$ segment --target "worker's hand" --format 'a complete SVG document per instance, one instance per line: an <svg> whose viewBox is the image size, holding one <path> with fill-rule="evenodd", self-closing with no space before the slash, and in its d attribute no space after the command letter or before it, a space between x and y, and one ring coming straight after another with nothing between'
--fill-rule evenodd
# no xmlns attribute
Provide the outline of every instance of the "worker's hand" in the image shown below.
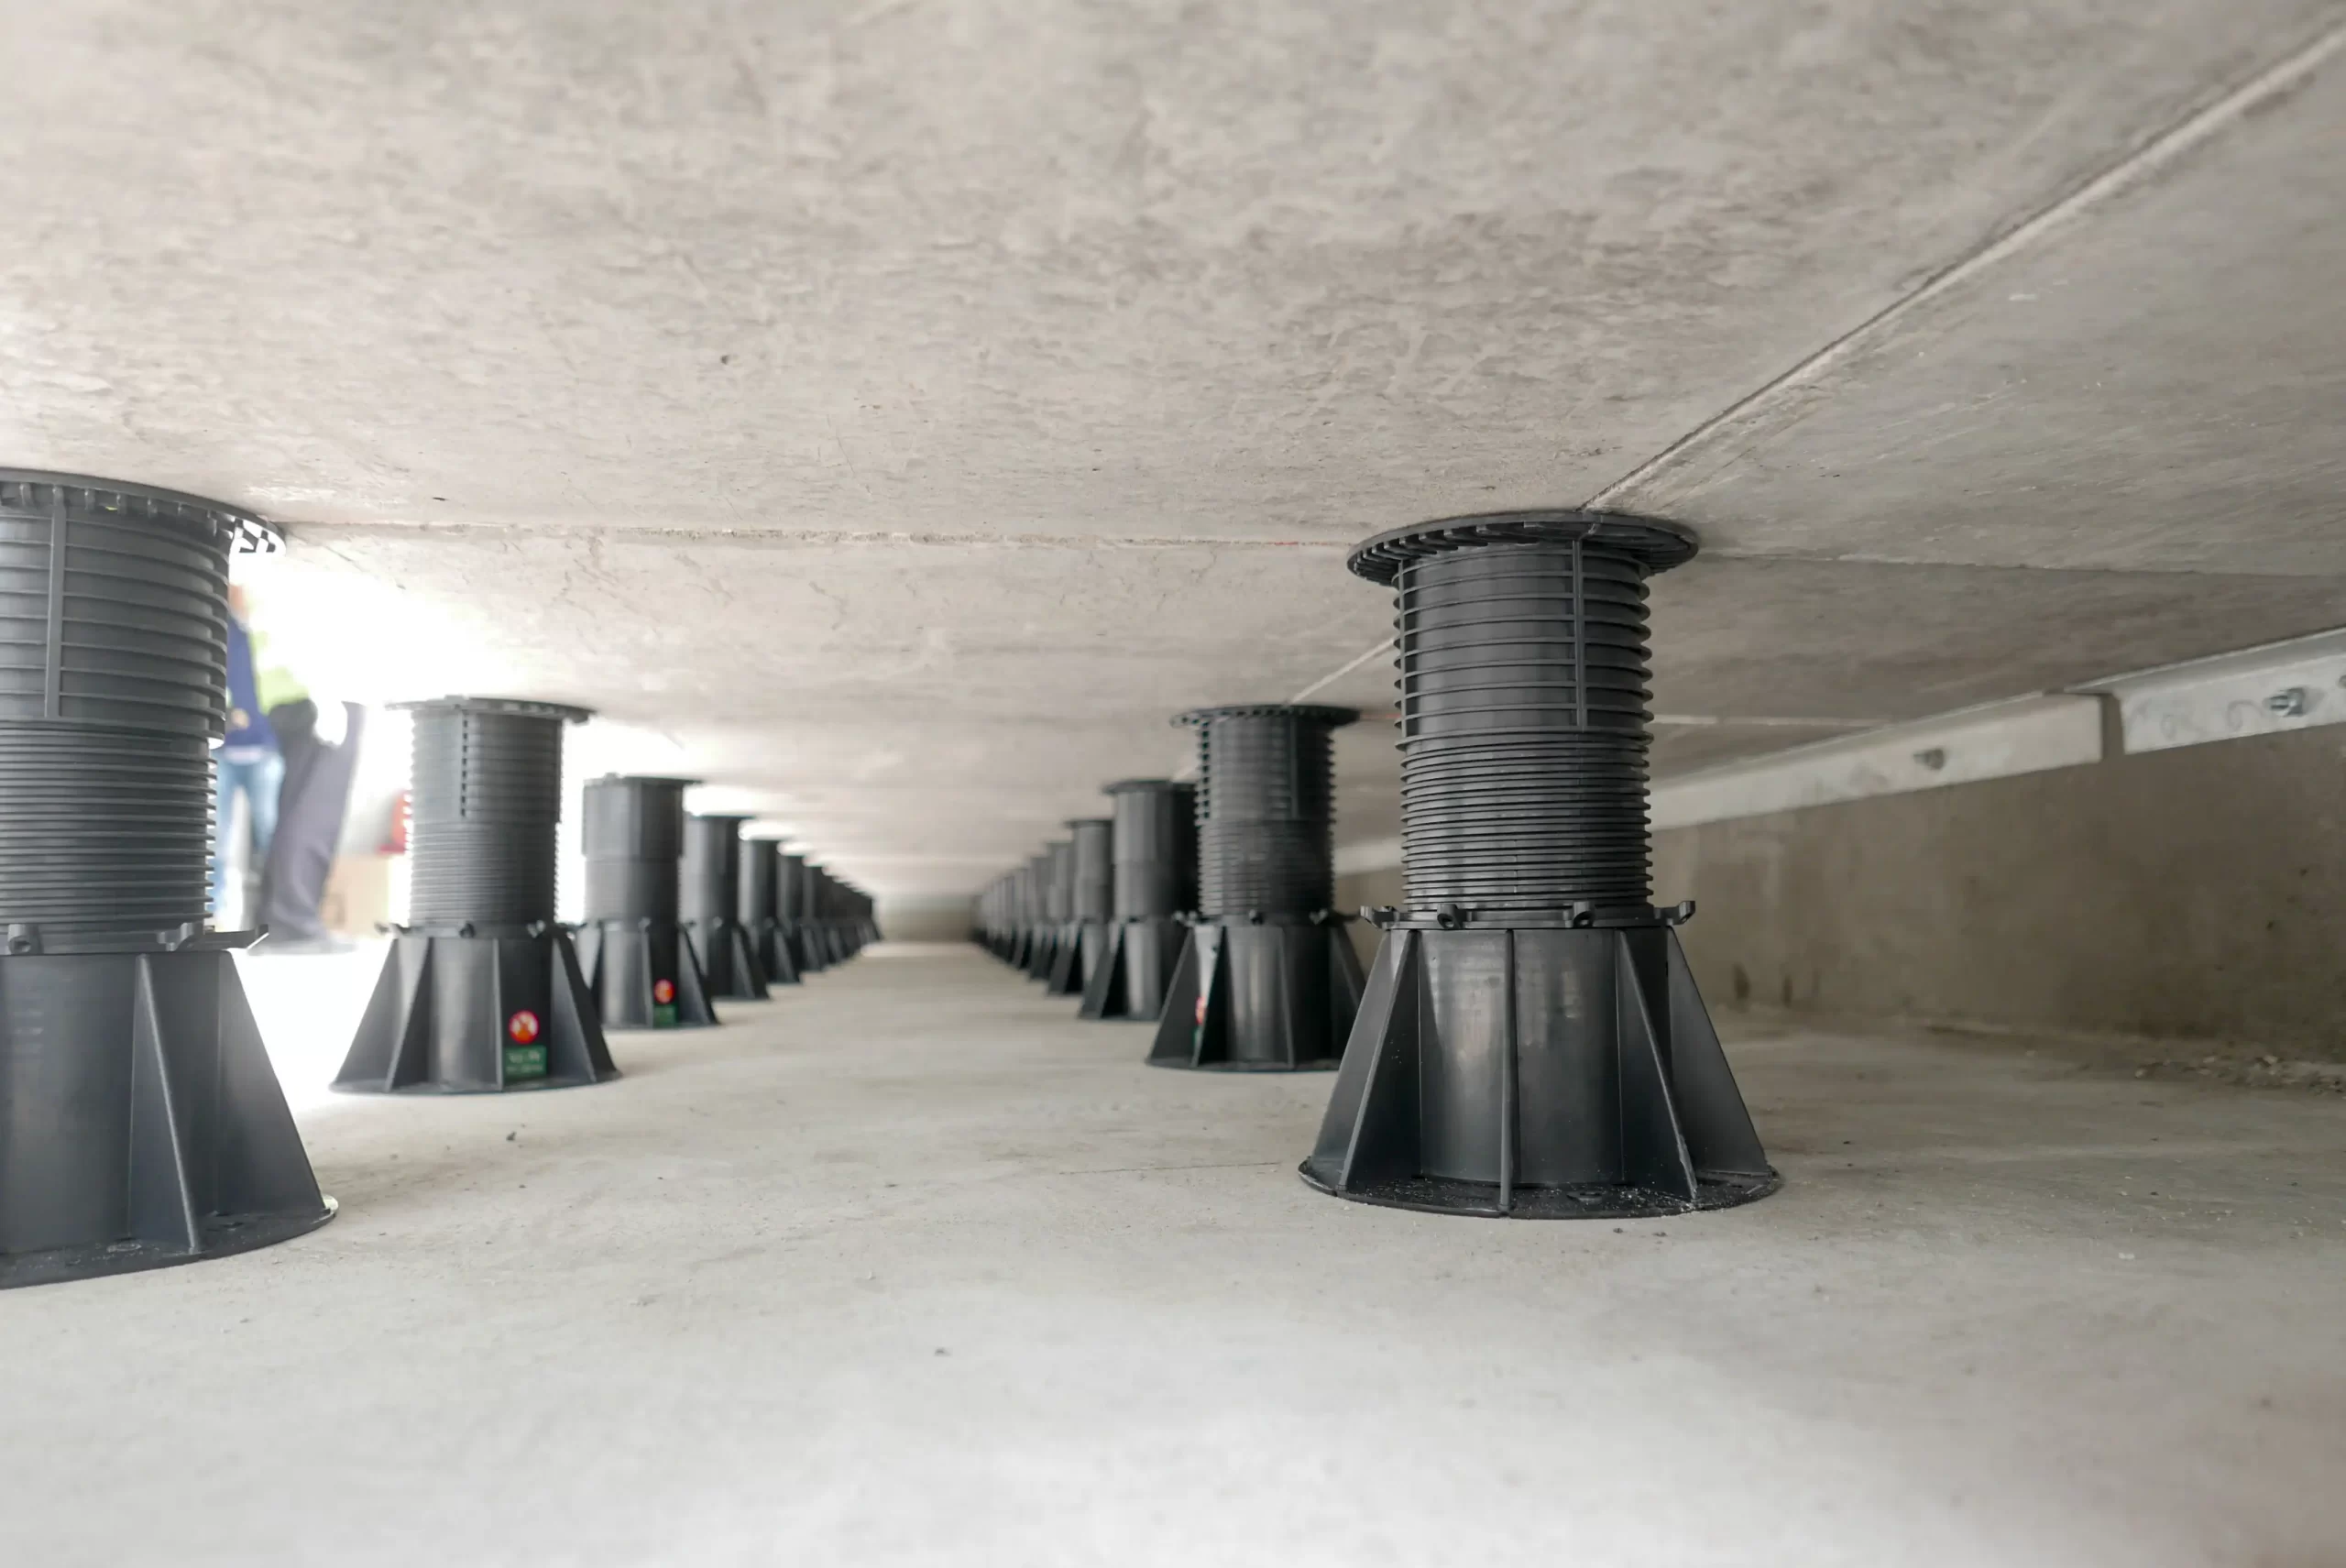
<svg viewBox="0 0 2346 1568"><path fill-rule="evenodd" d="M232 731L247 728L250 723L250 715L240 707L232 706L229 711L227 722L227 729Z"/></svg>
<svg viewBox="0 0 2346 1568"><path fill-rule="evenodd" d="M312 702L316 711L313 733L320 745L337 748L347 740L349 726L348 709L344 703L329 698L322 699L312 696Z"/></svg>

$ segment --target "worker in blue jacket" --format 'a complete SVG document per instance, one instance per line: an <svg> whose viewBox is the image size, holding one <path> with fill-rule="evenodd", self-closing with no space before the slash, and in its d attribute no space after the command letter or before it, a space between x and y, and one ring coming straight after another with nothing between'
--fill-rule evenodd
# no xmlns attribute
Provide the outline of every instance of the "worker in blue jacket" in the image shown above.
<svg viewBox="0 0 2346 1568"><path fill-rule="evenodd" d="M285 760L258 697L255 663L245 595L241 586L230 586L227 671L230 709L225 735L214 748L216 800L214 851L212 856L210 912L216 924L226 909L226 882L231 834L236 825L235 804L242 799L248 830L247 866L258 870L266 861L275 831ZM238 900L248 925L252 912L250 899Z"/></svg>

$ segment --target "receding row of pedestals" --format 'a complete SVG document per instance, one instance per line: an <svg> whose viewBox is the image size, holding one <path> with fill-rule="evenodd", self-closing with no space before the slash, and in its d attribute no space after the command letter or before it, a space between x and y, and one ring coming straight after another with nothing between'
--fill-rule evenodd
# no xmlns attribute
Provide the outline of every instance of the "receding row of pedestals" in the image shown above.
<svg viewBox="0 0 2346 1568"><path fill-rule="evenodd" d="M1148 1060L1157 1066L1219 1070L1289 1071L1333 1067L1362 997L1363 971L1333 902L1332 732L1357 717L1351 709L1277 705L1202 708L1178 717L1198 735L1198 781L1129 780L1105 786L1113 816L1069 822L1069 834L989 887L977 903L978 939L1056 994L1080 994L1080 1017L1144 1019L1158 1025Z"/></svg>
<svg viewBox="0 0 2346 1568"><path fill-rule="evenodd" d="M1455 1213L1544 1217L1683 1212L1745 1201L1775 1186L1675 935L1693 906L1651 904L1648 825L1646 578L1693 555L1692 534L1654 519L1558 510L1442 520L1376 536L1353 554L1353 571L1396 592L1403 902L1361 912L1381 933L1365 974L1334 904L1332 739L1353 710L1288 704L1209 707L1179 716L1197 737L1197 784L1136 779L1105 786L1112 807L988 888L977 905L979 938L1091 1018L1150 1022L1152 1065L1235 1071L1338 1070L1304 1179L1354 1201ZM0 1287L152 1267L282 1241L331 1218L245 1000L230 951L259 935L207 927L213 741L225 732L229 557L280 544L263 519L205 499L74 476L0 470ZM597 1083L616 1075L605 1033L712 1025L718 1000L758 996L849 957L877 935L868 897L728 816L686 817L683 778L605 776L584 788L585 919L573 928L554 917L564 732L585 710L525 700L455 696L415 705L412 897L335 1087L377 1092L477 1092Z"/></svg>
<svg viewBox="0 0 2346 1568"><path fill-rule="evenodd" d="M584 709L506 698L453 697L414 704L415 759L411 821L414 872L411 923L395 928L392 948L334 1088L357 1092L479 1092L583 1085L618 1076L604 1032L714 1025L719 1000L756 1000L851 956L877 935L869 898L774 839L741 838L742 816L686 814L684 796L694 779L609 774L584 785L581 843L586 868L585 918L574 928L554 919L554 846L560 812L562 729L588 717Z"/></svg>
<svg viewBox="0 0 2346 1568"><path fill-rule="evenodd" d="M246 510L176 492L71 475L0 469L0 1288L127 1272L247 1250L296 1235L331 1218L253 1018L231 953L263 934L213 930L206 921L214 785L210 751L227 721L228 570L232 555L280 549L279 532ZM607 777L586 786L586 919L574 930L554 918L564 732L585 710L508 698L454 697L414 705L411 904L334 1087L379 1092L488 1091L596 1083L616 1076L605 1031L713 1024L716 999L751 997L849 958L878 935L869 897L771 839L741 839L739 817L685 817L683 779Z"/></svg>
<svg viewBox="0 0 2346 1568"><path fill-rule="evenodd" d="M1696 541L1677 524L1617 514L1552 511L1451 518L1377 535L1353 553L1353 572L1396 593L1403 903L1359 911L1380 932L1376 959L1365 974L1334 898L1332 740L1354 710L1293 703L1209 707L1176 718L1197 733L1196 785L1146 780L1107 786L1114 815L1069 823L1071 834L986 887L974 910L976 939L1057 994L1081 991L1080 1016L1153 1023L1149 1065L1240 1071L1338 1070L1321 1129L1299 1173L1318 1190L1364 1202L1452 1213L1531 1218L1618 1216L1725 1207L1766 1194L1777 1185L1677 941L1693 905L1656 907L1650 888L1647 577L1692 557Z"/></svg>

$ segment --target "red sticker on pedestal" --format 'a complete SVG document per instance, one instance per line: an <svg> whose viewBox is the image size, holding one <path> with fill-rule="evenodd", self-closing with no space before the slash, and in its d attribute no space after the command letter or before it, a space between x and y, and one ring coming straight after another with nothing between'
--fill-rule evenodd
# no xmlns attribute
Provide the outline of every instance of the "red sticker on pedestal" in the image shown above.
<svg viewBox="0 0 2346 1568"><path fill-rule="evenodd" d="M1195 1025L1201 1029L1207 1021L1208 1001L1204 995L1200 994L1196 1002L1195 1012Z"/></svg>
<svg viewBox="0 0 2346 1568"><path fill-rule="evenodd" d="M536 1039L541 1030L540 1019L532 1011L522 1009L515 1012L509 1020L508 1032L510 1038L518 1044L529 1044Z"/></svg>
<svg viewBox="0 0 2346 1568"><path fill-rule="evenodd" d="M666 979L660 979L653 984L652 994L655 1003L663 1005L673 1003L676 990L672 981Z"/></svg>

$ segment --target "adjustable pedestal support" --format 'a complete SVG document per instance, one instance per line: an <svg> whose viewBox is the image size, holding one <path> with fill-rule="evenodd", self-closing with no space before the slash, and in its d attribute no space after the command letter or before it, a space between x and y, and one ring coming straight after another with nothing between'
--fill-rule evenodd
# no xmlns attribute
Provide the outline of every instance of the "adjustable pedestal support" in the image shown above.
<svg viewBox="0 0 2346 1568"><path fill-rule="evenodd" d="M1387 929L1315 1149L1300 1170L1311 1186L1358 1201L1435 1212L1529 1218L1643 1216L1730 1206L1772 1192L1779 1179L1768 1164L1672 929L1658 924L1606 928Z"/></svg>
<svg viewBox="0 0 2346 1568"><path fill-rule="evenodd" d="M618 1078L571 937L559 927L541 926L495 934L403 931L397 937L334 1089L356 1092L484 1092L587 1085Z"/></svg>

